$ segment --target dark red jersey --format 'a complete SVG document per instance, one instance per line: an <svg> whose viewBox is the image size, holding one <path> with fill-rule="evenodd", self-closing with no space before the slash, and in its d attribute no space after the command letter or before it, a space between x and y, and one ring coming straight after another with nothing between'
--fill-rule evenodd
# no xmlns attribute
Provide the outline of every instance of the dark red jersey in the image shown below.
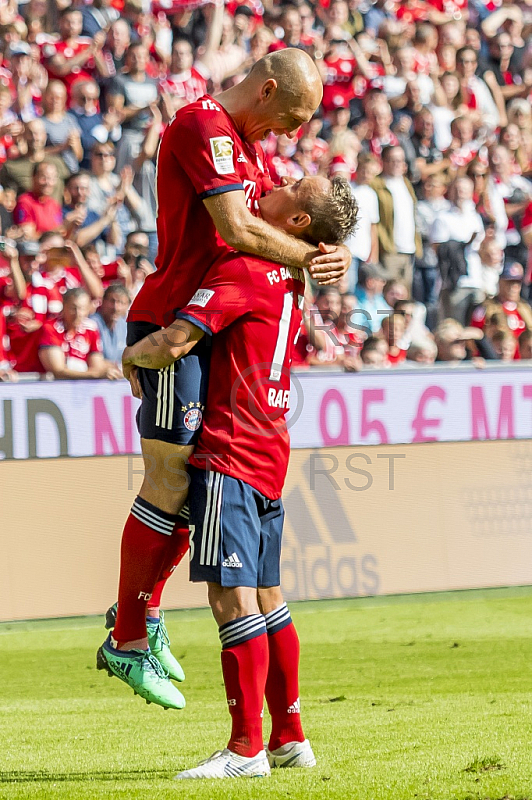
<svg viewBox="0 0 532 800"><path fill-rule="evenodd" d="M178 313L178 317L187 319L213 336L208 394L202 432L191 461L197 467L224 473L248 483L271 500L281 496L289 458L289 437L285 419L290 397L290 367L293 347L300 328L304 285L301 273L262 259L240 253L233 253L221 258L213 265L189 304Z"/></svg>
<svg viewBox="0 0 532 800"><path fill-rule="evenodd" d="M156 272L148 276L131 307L127 320L149 322L166 327L174 318L176 311L187 305L215 260L230 250L218 233L202 200L216 194L238 190L245 192L247 205L252 213L258 213L258 199L271 185L261 146L257 143L252 146L242 139L229 114L211 96L207 96L179 110L165 132L160 145L157 166L158 215L157 219L158 249Z"/></svg>

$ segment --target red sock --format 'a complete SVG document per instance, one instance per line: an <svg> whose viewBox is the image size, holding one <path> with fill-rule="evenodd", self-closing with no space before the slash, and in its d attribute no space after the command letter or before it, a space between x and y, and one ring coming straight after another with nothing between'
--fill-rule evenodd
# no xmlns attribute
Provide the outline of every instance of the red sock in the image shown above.
<svg viewBox="0 0 532 800"><path fill-rule="evenodd" d="M146 607L160 573L169 539L175 524L176 516L162 511L137 496L124 529L121 546L121 555L117 618L112 636L119 644L146 637Z"/></svg>
<svg viewBox="0 0 532 800"><path fill-rule="evenodd" d="M155 586L150 599L147 604L148 609L153 608L157 608L160 606L162 593L167 581L188 551L189 549L189 531L188 527L183 527L183 520L179 518L175 526L171 537L169 537L164 557L164 563L159 573L158 580Z"/></svg>
<svg viewBox="0 0 532 800"><path fill-rule="evenodd" d="M269 667L265 692L269 710L272 720L272 730L268 746L270 750L274 750L290 742L297 741L302 742L305 738L301 724L298 675L299 669L299 638L291 620L289 624L272 634L268 634L269 658ZM268 614L266 618L268 624Z"/></svg>
<svg viewBox="0 0 532 800"><path fill-rule="evenodd" d="M253 624L254 617L262 621L262 627L257 627L255 633L260 632L255 637L224 647L221 654L222 668L228 705L232 720L232 733L227 748L241 756L252 757L263 750L262 725L264 695L268 666L268 643L262 615L251 615L228 623L229 626L235 623ZM220 634L227 630L227 626L220 627Z"/></svg>

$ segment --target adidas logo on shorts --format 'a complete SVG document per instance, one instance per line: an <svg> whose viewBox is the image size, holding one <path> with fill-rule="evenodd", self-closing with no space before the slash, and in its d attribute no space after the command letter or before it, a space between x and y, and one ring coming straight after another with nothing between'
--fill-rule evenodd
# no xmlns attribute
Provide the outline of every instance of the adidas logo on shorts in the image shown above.
<svg viewBox="0 0 532 800"><path fill-rule="evenodd" d="M242 564L238 557L236 553L233 553L226 559L222 562L222 567L238 568L242 568Z"/></svg>

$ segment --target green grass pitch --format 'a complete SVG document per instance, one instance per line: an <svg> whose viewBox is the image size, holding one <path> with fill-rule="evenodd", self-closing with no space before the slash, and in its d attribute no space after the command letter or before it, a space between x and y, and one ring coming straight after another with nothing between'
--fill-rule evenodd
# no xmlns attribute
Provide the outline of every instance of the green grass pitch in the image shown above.
<svg viewBox="0 0 532 800"><path fill-rule="evenodd" d="M187 708L179 713L145 705L123 683L95 670L95 650L105 636L100 618L0 625L0 798L12 800L70 800L102 798L136 800L243 798L331 798L359 800L532 800L532 589L515 589L400 598L381 598L294 604L292 610L302 643L302 707L306 729L318 759L317 769L276 771L270 779L185 782L172 782L173 775L226 744L228 720L221 677L216 626L207 611L169 612L167 621L175 652L187 672Z"/></svg>

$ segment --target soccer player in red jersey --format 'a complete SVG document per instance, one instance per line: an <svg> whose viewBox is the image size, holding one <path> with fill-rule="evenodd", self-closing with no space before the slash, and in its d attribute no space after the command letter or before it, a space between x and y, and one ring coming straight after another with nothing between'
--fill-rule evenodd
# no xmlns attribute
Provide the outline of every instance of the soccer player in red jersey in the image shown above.
<svg viewBox="0 0 532 800"><path fill-rule="evenodd" d="M169 325L179 310L188 304L215 259L234 249L268 258L295 268L307 266L321 281L334 281L346 270L351 258L346 248L320 244L320 249L271 226L259 216L258 199L271 187L258 141L270 133L294 135L302 124L309 121L322 96L322 82L311 59L302 51L290 49L268 55L256 63L244 81L213 99L207 96L179 111L161 139L157 168L158 218L157 227L159 246L156 272L148 277L133 303L128 318L128 345ZM173 547L186 522L178 517L189 491L186 479L176 486L176 469L184 470L195 443L206 398L209 356L203 343L188 356L161 369L141 368L138 375L142 400L138 418L146 475L125 527L122 541L118 609L112 638L117 652L133 651L137 660L126 675L123 668L125 660L100 647L97 665L118 676L148 700L172 707L182 707L185 702L175 687L173 693L151 659L148 647L164 651L167 643L157 607L149 606L148 630L144 617L168 547ZM163 665L170 674L179 666L173 657ZM183 540L177 556L181 558L187 543Z"/></svg>
<svg viewBox="0 0 532 800"><path fill-rule="evenodd" d="M190 466L191 580L208 582L209 600L222 642L222 669L233 729L227 747L196 768L179 774L179 778L216 778L269 775L271 766L314 766L315 758L301 726L298 680L299 640L280 589L280 560L283 511L281 495L289 459L289 439L285 418L289 402L291 353L300 324L304 285L304 272L241 253L222 255L208 271L196 293L169 327L125 350L124 371L143 364L163 368L190 351L205 334L212 335L212 371L203 426ZM357 205L344 178L309 177L285 186L258 201L263 217L291 234L313 241L337 241L347 237L356 225ZM267 754L263 750L262 713L264 694L271 712L272 728Z"/></svg>

